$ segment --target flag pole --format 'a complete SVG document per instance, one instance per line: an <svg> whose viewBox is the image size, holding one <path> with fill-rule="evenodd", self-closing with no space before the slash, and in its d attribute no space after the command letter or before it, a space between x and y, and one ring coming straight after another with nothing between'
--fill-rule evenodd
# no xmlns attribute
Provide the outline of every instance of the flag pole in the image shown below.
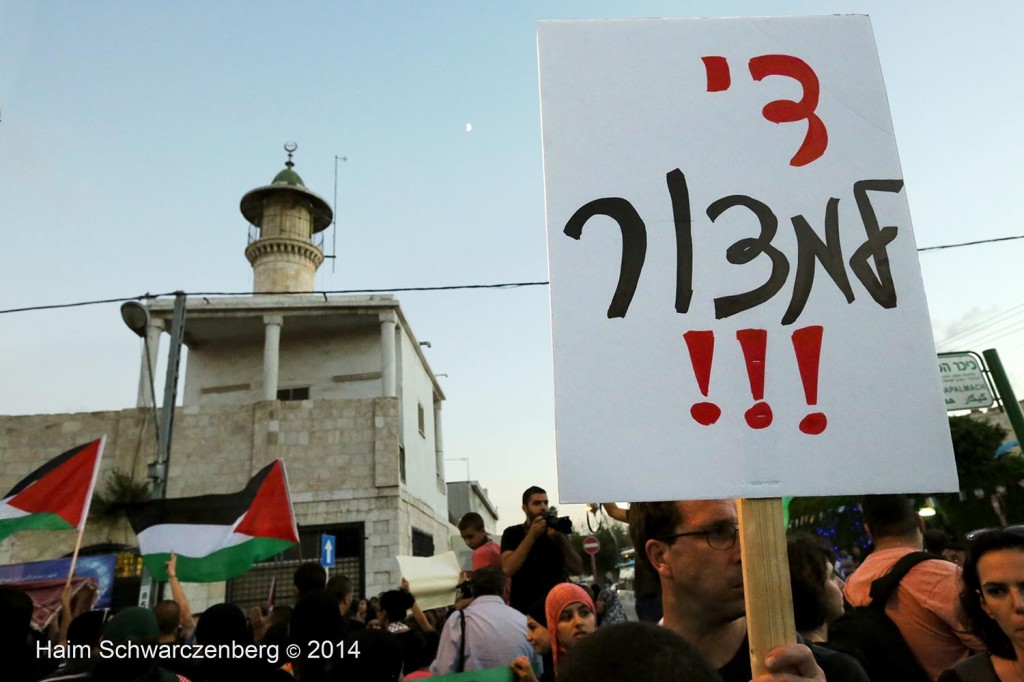
<svg viewBox="0 0 1024 682"><path fill-rule="evenodd" d="M64 589L66 591L71 583L84 534L84 530L87 520L91 505L91 501L97 480L106 441L106 433L99 440L98 451L94 463L94 467L78 527L78 534L73 552L69 570Z"/></svg>
<svg viewBox="0 0 1024 682"><path fill-rule="evenodd" d="M71 583L75 568L84 533L85 522L83 518L83 522L79 526L76 542L72 556L69 570L64 589L66 592Z"/></svg>

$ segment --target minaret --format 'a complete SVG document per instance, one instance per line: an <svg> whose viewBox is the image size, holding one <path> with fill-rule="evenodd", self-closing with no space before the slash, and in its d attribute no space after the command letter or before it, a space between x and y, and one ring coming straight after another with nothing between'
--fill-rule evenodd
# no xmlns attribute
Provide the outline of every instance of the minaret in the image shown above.
<svg viewBox="0 0 1024 682"><path fill-rule="evenodd" d="M312 240L312 235L324 230L332 223L333 213L326 201L305 187L301 178L293 169L292 153L298 148L293 142L283 146L288 155L285 169L278 173L270 185L259 187L246 193L241 200L240 209L247 221L258 229L259 235L244 251L254 270L253 293L288 292L312 292L314 288L314 276L324 257L322 251Z"/></svg>

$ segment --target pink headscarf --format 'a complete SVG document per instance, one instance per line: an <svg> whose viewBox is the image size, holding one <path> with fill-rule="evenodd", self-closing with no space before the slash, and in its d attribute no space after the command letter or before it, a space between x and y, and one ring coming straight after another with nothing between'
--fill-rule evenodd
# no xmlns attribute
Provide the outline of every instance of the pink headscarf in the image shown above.
<svg viewBox="0 0 1024 682"><path fill-rule="evenodd" d="M562 611L572 603L581 603L585 605L594 613L595 609L590 592L575 584L566 582L558 584L550 590L545 601L545 610L548 630L551 642L551 647L554 666L557 672L559 654L562 647L558 639L557 627Z"/></svg>

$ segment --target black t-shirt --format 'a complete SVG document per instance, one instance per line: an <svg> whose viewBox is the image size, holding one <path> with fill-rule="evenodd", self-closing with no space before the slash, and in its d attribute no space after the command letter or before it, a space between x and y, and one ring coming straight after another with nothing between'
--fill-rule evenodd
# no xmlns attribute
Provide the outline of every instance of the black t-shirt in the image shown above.
<svg viewBox="0 0 1024 682"><path fill-rule="evenodd" d="M544 598L553 586L566 580L563 553L557 544L549 538L545 533L536 539L521 567L511 578L510 606L525 613L536 600ZM501 541L501 552L514 551L525 539L527 532L526 525L520 524L504 529Z"/></svg>
<svg viewBox="0 0 1024 682"><path fill-rule="evenodd" d="M814 644L808 643L798 637L799 641L809 646L817 663L825 674L826 679L830 682L871 682L857 660L845 654ZM744 638L743 643L730 661L717 671L724 682L749 682L752 677L749 652L749 639Z"/></svg>

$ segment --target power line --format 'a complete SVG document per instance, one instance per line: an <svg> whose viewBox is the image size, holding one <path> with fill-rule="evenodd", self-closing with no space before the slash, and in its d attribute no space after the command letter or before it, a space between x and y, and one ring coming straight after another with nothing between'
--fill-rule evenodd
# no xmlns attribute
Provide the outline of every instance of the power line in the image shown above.
<svg viewBox="0 0 1024 682"><path fill-rule="evenodd" d="M918 248L917 251L922 252L947 249L984 244L998 242L1022 239L1024 239L1024 235L1014 236L995 238L962 243Z"/></svg>
<svg viewBox="0 0 1024 682"><path fill-rule="evenodd" d="M971 325L965 329L953 333L947 336L937 343L941 345L973 336L985 329L994 325L1004 323L1010 318L1018 316L1024 312L1024 303L986 318L980 322Z"/></svg>
<svg viewBox="0 0 1024 682"><path fill-rule="evenodd" d="M528 282L423 287L408 287L373 289L332 290L305 292L259 292L264 295L311 294L327 295L332 294L365 294L486 289L500 289L539 286L546 286L550 283L546 281ZM32 306L0 310L0 314L4 314L80 307L172 296L175 292L159 294L146 294L137 296L59 304ZM961 243L918 248L917 252L925 252L1013 240L1024 239L1024 235L1019 235ZM242 292L185 292L189 296L248 296L254 293L250 291ZM944 342L954 337L948 337Z"/></svg>
<svg viewBox="0 0 1024 682"><path fill-rule="evenodd" d="M507 289L549 285L547 281L538 281L534 282L523 282L422 287L407 287L372 289L331 290L304 292L283 291L275 292L260 292L254 295L301 295L308 296L312 294L321 295L368 294L414 292L467 290L482 289ZM145 294L136 296L58 304L31 306L0 310L2 314L80 307L130 301L137 301L174 296L176 291L158 294ZM231 296L252 296L255 292L246 291L242 292L185 292L188 297Z"/></svg>

